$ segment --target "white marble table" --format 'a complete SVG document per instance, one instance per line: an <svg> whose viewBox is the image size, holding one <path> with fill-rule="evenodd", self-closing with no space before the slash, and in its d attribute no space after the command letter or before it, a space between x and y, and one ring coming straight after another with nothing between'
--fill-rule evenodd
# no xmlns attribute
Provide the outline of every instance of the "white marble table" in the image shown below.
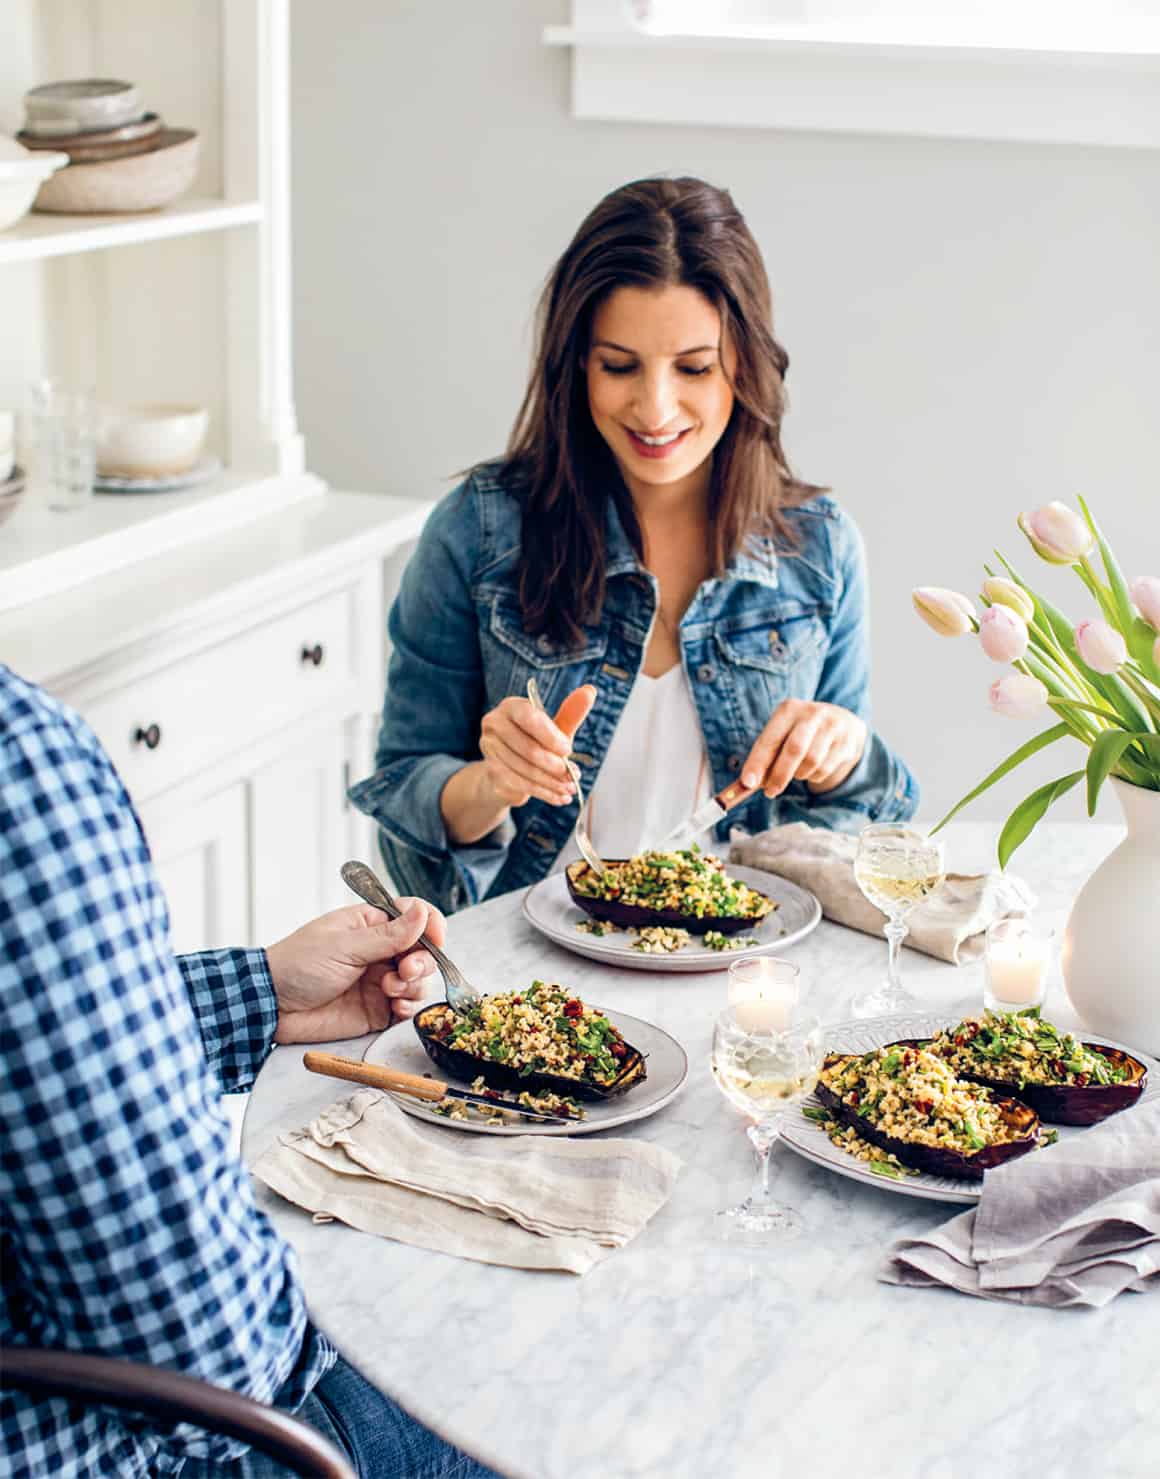
<svg viewBox="0 0 1160 1479"><path fill-rule="evenodd" d="M582 1278L501 1269L399 1245L334 1224L321 1225L259 1186L260 1202L297 1251L314 1319L368 1377L423 1421L512 1479L768 1479L857 1474L864 1479L1140 1479L1160 1473L1160 1300L1125 1294L1103 1311L1048 1311L884 1285L874 1275L883 1250L893 1236L934 1226L958 1210L853 1183L779 1148L775 1153L776 1189L809 1223L805 1238L758 1252L722 1242L711 1215L743 1194L751 1173L751 1152L739 1119L711 1084L707 1063L712 1020L725 995L725 974L670 975L606 969L545 943L523 922L517 894L464 912L450 920L448 952L486 987L505 990L538 974L571 982L587 999L650 1019L678 1037L691 1056L686 1090L667 1109L632 1129L678 1153L686 1164L670 1202L636 1241ZM1117 827L1063 824L1042 827L1016 860L1049 914L1062 924L1077 886L1122 835ZM244 1155L252 1162L281 1130L304 1124L342 1090L303 1071L300 1049L276 1049L257 1082L244 1131ZM842 1004L881 972L885 945L825 923L792 951L824 1019L845 1017ZM906 980L938 1010L981 990L977 968L959 969L905 951ZM993 831L967 825L948 829L948 860L957 871L986 864ZM1062 1023L1075 1024L1057 980L1047 1007ZM339 1049L361 1055L366 1039Z"/></svg>

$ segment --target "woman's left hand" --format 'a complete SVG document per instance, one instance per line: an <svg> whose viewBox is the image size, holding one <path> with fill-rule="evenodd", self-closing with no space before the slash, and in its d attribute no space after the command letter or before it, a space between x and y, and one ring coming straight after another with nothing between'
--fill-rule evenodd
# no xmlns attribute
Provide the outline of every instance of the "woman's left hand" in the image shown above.
<svg viewBox="0 0 1160 1479"><path fill-rule="evenodd" d="M749 752L741 771L742 784L750 788L760 786L767 798L778 796L794 778L805 782L812 793L824 793L837 787L853 770L863 755L868 732L865 722L847 709L824 702L788 699L779 705Z"/></svg>

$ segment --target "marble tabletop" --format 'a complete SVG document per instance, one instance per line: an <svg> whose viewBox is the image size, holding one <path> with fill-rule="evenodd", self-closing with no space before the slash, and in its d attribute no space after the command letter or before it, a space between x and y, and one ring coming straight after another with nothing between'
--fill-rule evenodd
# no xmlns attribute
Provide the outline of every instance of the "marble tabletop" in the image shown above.
<svg viewBox="0 0 1160 1479"><path fill-rule="evenodd" d="M868 1479L1087 1479L1140 1479L1160 1473L1160 1302L1126 1294L1101 1311L1052 1311L880 1284L875 1273L889 1240L935 1226L959 1210L855 1183L778 1148L774 1153L775 1192L799 1210L809 1229L799 1241L757 1250L723 1241L713 1215L748 1187L752 1158L741 1120L714 1088L707 1065L712 1022L725 997L725 973L678 975L610 969L544 942L522 919L518 893L463 912L450 920L448 951L484 989L505 990L536 975L568 981L588 1000L651 1020L677 1037L690 1055L690 1081L672 1105L629 1131L667 1146L685 1162L673 1196L639 1238L582 1278L493 1267L405 1246L311 1218L259 1186L259 1202L297 1251L313 1317L353 1363L416 1417L512 1479L780 1479L784 1476L858 1474ZM1078 886L1123 834L1117 827L1087 824L1043 825L1017 857L1017 870L1040 895L1039 915L1062 925ZM886 951L882 941L825 923L790 951L822 1019L839 1020L848 999L880 976ZM251 1163L281 1131L303 1125L342 1092L340 1086L304 1072L299 1048L278 1048L257 1079L243 1131L243 1154ZM935 1011L979 1000L979 967L955 968L905 950L904 979ZM990 865L995 830L967 823L947 829L947 863L958 872ZM1076 1022L1056 978L1046 1008L1062 1025ZM336 1049L361 1056L367 1038Z"/></svg>

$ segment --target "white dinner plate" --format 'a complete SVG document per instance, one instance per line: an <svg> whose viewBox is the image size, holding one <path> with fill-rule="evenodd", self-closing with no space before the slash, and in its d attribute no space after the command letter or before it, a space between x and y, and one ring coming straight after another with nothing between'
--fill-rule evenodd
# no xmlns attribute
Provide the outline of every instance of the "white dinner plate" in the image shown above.
<svg viewBox="0 0 1160 1479"><path fill-rule="evenodd" d="M773 899L778 907L755 927L741 932L746 937L755 937L757 944L733 950L717 951L706 948L696 935L679 951L661 954L645 953L632 947L632 936L624 931L598 936L578 930L577 925L590 918L571 901L564 872L550 875L527 891L521 908L531 926L559 945L585 957L620 967L667 972L700 972L726 969L734 961L780 952L808 935L821 922L821 905L810 891L781 877L752 868L727 864L728 874Z"/></svg>
<svg viewBox="0 0 1160 1479"><path fill-rule="evenodd" d="M804 1100L802 1107L789 1111L783 1120L779 1138L797 1154L851 1179L904 1195L970 1205L977 1203L983 1182L965 1181L924 1172L895 1179L870 1170L868 1164L835 1147L819 1124L804 1117L802 1108L820 1106L813 1094ZM948 1014L904 1014L841 1022L825 1029L828 1051L863 1053L897 1040L928 1037L955 1020ZM1160 1065L1143 1052L1078 1028L1075 1035L1089 1042L1120 1048L1142 1062L1148 1070L1148 1080L1142 1095L1125 1114L1160 1095ZM1058 1130L1060 1142L1093 1128L1061 1125L1047 1127Z"/></svg>
<svg viewBox="0 0 1160 1479"><path fill-rule="evenodd" d="M620 1096L605 1101L582 1101L586 1118L558 1126L522 1119L495 1125L475 1116L460 1121L437 1113L427 1102L402 1095L391 1095L400 1108L414 1116L440 1126L493 1135L579 1135L606 1130L647 1118L668 1104L681 1090L688 1073L688 1057L679 1043L662 1029L622 1012L599 1008L630 1044L640 1050L646 1060L646 1077ZM370 1043L363 1060L414 1074L433 1076L456 1087L470 1089L471 1080L457 1078L432 1062L421 1043L411 1021L394 1025Z"/></svg>
<svg viewBox="0 0 1160 1479"><path fill-rule="evenodd" d="M215 456L205 456L186 472L152 477L134 477L98 474L94 478L93 488L96 492L109 493L145 493L177 490L201 484L217 476L222 470L222 462Z"/></svg>

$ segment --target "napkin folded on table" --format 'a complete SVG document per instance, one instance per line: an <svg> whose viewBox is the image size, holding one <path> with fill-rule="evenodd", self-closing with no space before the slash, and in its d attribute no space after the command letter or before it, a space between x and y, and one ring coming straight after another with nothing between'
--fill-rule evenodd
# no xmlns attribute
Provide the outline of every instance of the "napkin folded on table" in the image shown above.
<svg viewBox="0 0 1160 1479"><path fill-rule="evenodd" d="M979 1205L922 1237L900 1239L892 1244L879 1277L886 1282L917 1287L943 1286L988 1299L1058 1307L1104 1305L1120 1292L1160 1291L1160 1100L1124 1111L1103 1124L986 1173Z"/></svg>
<svg viewBox="0 0 1160 1479"><path fill-rule="evenodd" d="M881 934L884 915L866 900L855 881L853 866L857 837L795 822L754 835L733 834L729 861L769 871L809 889L818 899L826 919L873 934ZM938 892L910 912L907 945L957 966L975 961L983 954L985 929L997 919L1030 913L1037 900L1024 882L1010 875L998 872L982 875L948 874Z"/></svg>
<svg viewBox="0 0 1160 1479"><path fill-rule="evenodd" d="M416 1120L380 1091L365 1088L327 1108L310 1126L284 1136L252 1166L253 1174L281 1196L315 1214L316 1220L337 1220L365 1232L488 1263L582 1274L634 1237L666 1202L682 1164L674 1154L647 1142L610 1139L457 1134Z"/></svg>

